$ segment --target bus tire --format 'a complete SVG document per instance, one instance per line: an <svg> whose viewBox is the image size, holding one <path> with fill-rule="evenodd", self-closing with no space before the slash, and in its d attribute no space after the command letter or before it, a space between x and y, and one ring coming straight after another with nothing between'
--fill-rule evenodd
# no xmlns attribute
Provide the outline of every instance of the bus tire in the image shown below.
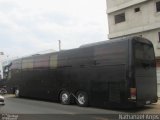
<svg viewBox="0 0 160 120"><path fill-rule="evenodd" d="M21 96L18 94L20 93L19 89L15 89L15 96L17 97Z"/></svg>
<svg viewBox="0 0 160 120"><path fill-rule="evenodd" d="M68 91L62 91L60 94L60 103L64 105L69 105L70 103L70 95Z"/></svg>
<svg viewBox="0 0 160 120"><path fill-rule="evenodd" d="M77 97L76 101L77 105L79 105L81 107L87 107L89 102L88 101L88 96L86 92L80 91L78 93L77 91L76 97Z"/></svg>

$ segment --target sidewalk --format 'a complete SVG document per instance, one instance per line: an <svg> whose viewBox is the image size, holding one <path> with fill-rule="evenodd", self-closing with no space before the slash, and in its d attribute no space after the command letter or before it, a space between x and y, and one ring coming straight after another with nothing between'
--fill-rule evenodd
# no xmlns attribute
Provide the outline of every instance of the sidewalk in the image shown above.
<svg viewBox="0 0 160 120"><path fill-rule="evenodd" d="M160 104L160 99L159 97L157 104Z"/></svg>

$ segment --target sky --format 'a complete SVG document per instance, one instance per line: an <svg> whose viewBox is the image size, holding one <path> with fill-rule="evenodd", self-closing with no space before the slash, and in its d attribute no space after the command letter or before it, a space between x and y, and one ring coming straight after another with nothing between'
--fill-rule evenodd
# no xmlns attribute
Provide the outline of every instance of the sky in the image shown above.
<svg viewBox="0 0 160 120"><path fill-rule="evenodd" d="M61 40L61 46L64 50L78 47L83 44L86 44L100 41L107 40L108 28L107 16L106 11L106 0L0 0L0 52L2 51L6 55L10 57L19 57L36 53L53 49L57 51L58 49L58 40Z"/></svg>

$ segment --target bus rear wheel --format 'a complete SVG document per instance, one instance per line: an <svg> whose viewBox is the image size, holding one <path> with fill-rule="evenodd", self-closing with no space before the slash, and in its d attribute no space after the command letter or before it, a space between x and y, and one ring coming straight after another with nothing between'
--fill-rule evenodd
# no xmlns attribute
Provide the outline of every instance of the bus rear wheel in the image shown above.
<svg viewBox="0 0 160 120"><path fill-rule="evenodd" d="M60 94L60 100L61 104L65 105L69 105L70 103L70 95L68 91L62 91Z"/></svg>
<svg viewBox="0 0 160 120"><path fill-rule="evenodd" d="M88 105L88 96L86 92L80 91L76 94L77 99L76 102L79 106L83 107L87 107Z"/></svg>

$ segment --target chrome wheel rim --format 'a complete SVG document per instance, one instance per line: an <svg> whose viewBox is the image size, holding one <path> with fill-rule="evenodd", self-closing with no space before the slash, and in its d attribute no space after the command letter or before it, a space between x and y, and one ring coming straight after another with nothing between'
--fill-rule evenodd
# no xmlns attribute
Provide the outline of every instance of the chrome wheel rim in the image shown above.
<svg viewBox="0 0 160 120"><path fill-rule="evenodd" d="M83 105L84 103L85 105L86 99L85 101L85 96L83 94L79 94L78 97L78 102Z"/></svg>
<svg viewBox="0 0 160 120"><path fill-rule="evenodd" d="M62 95L61 99L62 97L62 102L65 103L68 101L69 97L67 93L62 94Z"/></svg>
<svg viewBox="0 0 160 120"><path fill-rule="evenodd" d="M15 93L15 94L18 98L19 94L19 90L16 90Z"/></svg>

